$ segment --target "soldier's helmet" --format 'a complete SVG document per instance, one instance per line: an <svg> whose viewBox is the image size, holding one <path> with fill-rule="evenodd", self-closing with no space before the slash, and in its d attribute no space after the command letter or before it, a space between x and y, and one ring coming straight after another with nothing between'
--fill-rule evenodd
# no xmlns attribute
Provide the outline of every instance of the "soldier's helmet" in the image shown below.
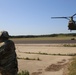
<svg viewBox="0 0 76 75"><path fill-rule="evenodd" d="M7 31L1 31L0 33L0 37L5 38L9 38L9 35Z"/></svg>

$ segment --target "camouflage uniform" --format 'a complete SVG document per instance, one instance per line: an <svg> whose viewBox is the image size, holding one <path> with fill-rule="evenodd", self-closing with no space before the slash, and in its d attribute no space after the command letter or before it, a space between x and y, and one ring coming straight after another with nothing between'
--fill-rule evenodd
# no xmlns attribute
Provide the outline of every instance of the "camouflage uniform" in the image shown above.
<svg viewBox="0 0 76 75"><path fill-rule="evenodd" d="M18 69L18 65L16 55L14 42L10 40L6 40L0 43L0 71L2 75L17 75Z"/></svg>

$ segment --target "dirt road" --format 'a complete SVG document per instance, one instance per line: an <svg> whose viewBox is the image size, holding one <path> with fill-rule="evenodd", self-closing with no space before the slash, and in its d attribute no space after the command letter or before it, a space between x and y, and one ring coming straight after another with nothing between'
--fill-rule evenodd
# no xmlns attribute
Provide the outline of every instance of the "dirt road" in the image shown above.
<svg viewBox="0 0 76 75"><path fill-rule="evenodd" d="M25 44L21 45L16 45L16 50L18 58L22 58L20 59L18 59L19 67L19 71L26 70L28 70L30 73L30 75L63 75L63 71L64 67L69 61L72 57L70 56L61 56L55 55L57 56L51 55L48 54L59 54L57 53L63 54L67 54L76 53L76 48L74 47L62 47L58 46L60 47L56 46L58 47L54 46L56 47L53 46L53 47L50 45L43 45L45 44L42 45L38 44L34 45L36 44L30 45L32 44L28 45ZM24 60L27 58L28 58L28 60ZM44 54L41 54L42 53ZM46 54L48 55L45 55Z"/></svg>

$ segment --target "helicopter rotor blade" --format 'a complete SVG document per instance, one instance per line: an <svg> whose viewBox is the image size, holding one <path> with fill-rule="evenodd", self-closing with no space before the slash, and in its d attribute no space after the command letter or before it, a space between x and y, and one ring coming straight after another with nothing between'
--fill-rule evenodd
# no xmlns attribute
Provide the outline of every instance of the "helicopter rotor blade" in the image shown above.
<svg viewBox="0 0 76 75"><path fill-rule="evenodd" d="M72 16L73 18L76 14L76 13Z"/></svg>
<svg viewBox="0 0 76 75"><path fill-rule="evenodd" d="M68 18L66 17L50 17L53 18Z"/></svg>
<svg viewBox="0 0 76 75"><path fill-rule="evenodd" d="M61 20L61 18L68 19L69 21L69 17L51 17L52 19L56 19L60 18Z"/></svg>

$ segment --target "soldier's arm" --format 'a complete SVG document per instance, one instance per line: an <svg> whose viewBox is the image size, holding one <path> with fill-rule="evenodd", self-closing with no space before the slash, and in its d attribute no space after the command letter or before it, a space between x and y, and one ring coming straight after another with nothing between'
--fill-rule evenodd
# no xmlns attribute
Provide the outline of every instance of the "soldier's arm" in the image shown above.
<svg viewBox="0 0 76 75"><path fill-rule="evenodd" d="M1 43L0 48L0 55L3 51L4 52L5 47L5 43Z"/></svg>

